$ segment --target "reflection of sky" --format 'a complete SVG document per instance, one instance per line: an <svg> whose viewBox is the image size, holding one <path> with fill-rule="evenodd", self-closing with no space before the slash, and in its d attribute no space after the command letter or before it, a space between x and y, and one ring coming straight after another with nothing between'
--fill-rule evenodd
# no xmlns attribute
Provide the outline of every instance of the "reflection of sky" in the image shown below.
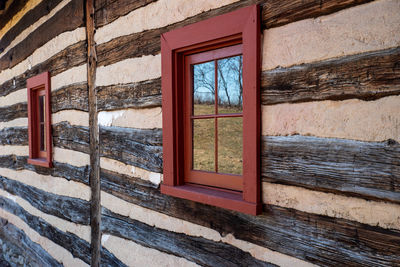
<svg viewBox="0 0 400 267"><path fill-rule="evenodd" d="M242 101L241 89L242 81L242 55L219 60L218 61L218 98L219 104L228 105L230 100L230 105L241 105ZM193 69L194 73L194 101L197 103L214 103L214 93L215 89L214 82L214 61L204 63L195 65Z"/></svg>

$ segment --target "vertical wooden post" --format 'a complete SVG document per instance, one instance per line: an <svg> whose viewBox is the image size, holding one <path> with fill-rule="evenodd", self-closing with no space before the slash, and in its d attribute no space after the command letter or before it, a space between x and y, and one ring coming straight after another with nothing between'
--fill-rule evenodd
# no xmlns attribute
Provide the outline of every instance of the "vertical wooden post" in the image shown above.
<svg viewBox="0 0 400 267"><path fill-rule="evenodd" d="M94 32L95 28L94 21L94 0L85 0L85 7L86 28L87 42L87 70L89 117L90 139L90 175L89 175L91 191L91 266L100 267L101 236L100 225L101 218L100 209L100 186L99 163L99 133L97 117L96 92L95 88L96 68L97 64L96 49L94 39Z"/></svg>

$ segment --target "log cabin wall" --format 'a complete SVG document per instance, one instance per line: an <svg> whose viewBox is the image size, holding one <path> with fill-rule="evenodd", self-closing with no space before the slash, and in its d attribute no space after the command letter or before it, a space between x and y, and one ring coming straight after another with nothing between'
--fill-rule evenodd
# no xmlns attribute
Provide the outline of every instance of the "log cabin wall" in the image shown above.
<svg viewBox="0 0 400 267"><path fill-rule="evenodd" d="M94 13L96 53L91 55L96 67L94 75L88 67L85 4L83 0L45 1L31 0L14 9L12 16L2 18L0 36L0 221L1 257L7 261L25 260L47 266L93 264L91 243L101 242L99 261L105 266L276 266L348 265L393 266L400 264L400 19L400 2L395 0L298 1L286 0L213 0L193 1L177 0L94 0ZM255 3L261 4L263 25L261 90L262 108L262 193L264 206L262 215L251 216L160 194L159 186L162 181L162 126L160 33L238 9ZM28 149L27 126L26 79L44 71L51 71L53 124L54 168L48 169L27 164ZM97 170L101 188L100 203L100 218L101 236L91 235L90 219L91 189L89 182L89 171ZM98 150L90 141L99 139ZM92 85L95 95L88 95ZM21 255L17 260L8 255Z"/></svg>

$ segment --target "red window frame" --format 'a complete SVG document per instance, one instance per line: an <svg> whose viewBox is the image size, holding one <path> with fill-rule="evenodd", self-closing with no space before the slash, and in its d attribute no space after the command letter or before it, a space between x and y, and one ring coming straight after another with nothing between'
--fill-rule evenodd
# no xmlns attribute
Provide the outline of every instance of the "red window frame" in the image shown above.
<svg viewBox="0 0 400 267"><path fill-rule="evenodd" d="M163 132L163 182L161 186L162 193L203 203L255 215L261 213L260 154L260 51L260 11L257 4L168 32L161 35L162 78ZM219 189L207 186L198 186L185 182L185 147L187 148L185 133L184 113L187 102L185 98L185 59L189 55L208 51L212 53L220 48L232 46L242 44L243 66L243 178L241 192L227 189Z"/></svg>
<svg viewBox="0 0 400 267"><path fill-rule="evenodd" d="M28 125L29 147L29 156L28 163L35 165L46 167L52 167L52 148L51 125L51 113L50 94L51 90L50 85L50 72L45 72L28 79L27 82L28 106ZM45 134L44 143L45 149L43 152L40 148L41 141L40 138L40 124L41 124L39 116L39 96L44 96L44 120Z"/></svg>

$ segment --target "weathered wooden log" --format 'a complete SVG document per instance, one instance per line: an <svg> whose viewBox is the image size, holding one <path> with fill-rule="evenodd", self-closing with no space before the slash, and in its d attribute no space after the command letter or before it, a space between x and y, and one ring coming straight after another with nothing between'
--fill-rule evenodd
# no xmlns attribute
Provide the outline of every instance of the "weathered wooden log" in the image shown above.
<svg viewBox="0 0 400 267"><path fill-rule="evenodd" d="M204 238L191 236L180 233L172 232L149 225L117 214L103 207L102 212L102 221L101 225L103 233L106 233L130 240L143 246L151 248L187 259L203 266L277 266L275 265L263 262L254 258L248 253L226 243L212 241Z"/></svg>
<svg viewBox="0 0 400 267"><path fill-rule="evenodd" d="M87 84L85 81L84 83L80 83L69 85L59 89L56 91L52 92L51 97L52 112L54 113L63 110L73 109L75 110L88 111L88 100L87 102L88 94Z"/></svg>
<svg viewBox="0 0 400 267"><path fill-rule="evenodd" d="M84 15L83 14L83 0L73 0L64 7L48 20L40 26L14 47L8 51L5 55L0 58L0 71L8 68L12 68L33 53L38 48L42 46L55 37L64 32L73 30L84 25L83 22ZM68 19L68 23L65 23L66 16Z"/></svg>
<svg viewBox="0 0 400 267"><path fill-rule="evenodd" d="M26 224L40 235L45 237L69 251L73 256L82 260L88 264L90 264L90 244L73 233L64 232L49 224L43 219L29 213L11 200L1 197L0 198L0 208L1 208L21 218ZM107 250L103 248L102 253L102 261L105 266L126 266Z"/></svg>
<svg viewBox="0 0 400 267"><path fill-rule="evenodd" d="M125 15L134 10L156 1L157 0L138 0L134 1L126 0L113 1L101 0L96 0L95 3L96 8L95 15L95 24L96 28L101 27L113 21L119 17Z"/></svg>
<svg viewBox="0 0 400 267"><path fill-rule="evenodd" d="M147 81L129 84L124 84L107 86L97 87L97 106L99 111L106 110L110 110L128 108L146 108L157 107L161 106L161 79L160 78L156 79Z"/></svg>
<svg viewBox="0 0 400 267"><path fill-rule="evenodd" d="M58 53L47 60L39 64L34 66L29 70L7 81L3 82L0 86L0 96L4 96L8 94L21 89L26 88L26 81L27 79L43 72L48 71L54 76L71 68L86 63L86 51L85 49L86 45L86 41L81 41L68 47Z"/></svg>
<svg viewBox="0 0 400 267"><path fill-rule="evenodd" d="M52 129L53 141L54 146L64 148L81 152L85 153L89 153L89 131L88 127L72 125L64 121L53 125Z"/></svg>
<svg viewBox="0 0 400 267"><path fill-rule="evenodd" d="M264 181L301 186L315 190L330 191L337 193L350 194L372 199L383 199L400 203L400 144L392 140L381 142L365 142L342 139L310 137L304 136L271 136L262 138L263 147L262 152L262 176Z"/></svg>
<svg viewBox="0 0 400 267"><path fill-rule="evenodd" d="M105 43L101 44L97 47L98 62L98 66L107 65L129 58L139 57L145 55L154 55L160 53L160 35L165 32L207 19L215 16L233 11L239 8L247 6L251 4L258 3L262 5L262 19L264 27L271 28L299 20L303 19L316 17L329 14L349 7L371 1L372 0L344 0L346 1L332 0L319 1L309 0L305 1L299 0L291 1L293 0L276 0L272 1L258 0L247 0L236 2L219 8L204 12L184 20L165 27L154 29L119 37ZM113 14L121 14L128 11L118 11L126 6L121 4L116 10L105 7L99 10L99 17L106 13L110 16L115 16ZM110 21L104 21L103 23L109 23ZM107 11L100 11L104 9Z"/></svg>
<svg viewBox="0 0 400 267"><path fill-rule="evenodd" d="M0 131L0 145L28 145L28 131L26 127L8 127L10 128L5 128L1 130Z"/></svg>
<svg viewBox="0 0 400 267"><path fill-rule="evenodd" d="M83 183L87 185L89 184L89 179L88 175L89 171L89 166L85 166L79 167L55 161L53 161L53 167L49 168L33 165L26 162L28 157L24 156L6 155L2 155L0 158L0 168L7 168L15 170L30 170L43 175L49 175L57 177L65 178L69 181L71 180Z"/></svg>
<svg viewBox="0 0 400 267"><path fill-rule="evenodd" d="M262 215L256 216L247 215L161 194L159 190L149 182L108 171L101 169L101 180L102 190L107 192L134 204L174 217L213 229L224 235L231 233L235 237L270 249L278 252L292 256L320 265L344 265L348 266L357 265L395 265L400 264L400 232L367 225L352 221L307 213L295 210L269 205L264 205L264 211Z"/></svg>
<svg viewBox="0 0 400 267"><path fill-rule="evenodd" d="M400 66L399 62L400 54L400 48L396 48L385 50L372 52L314 63L262 72L261 88L262 104L266 105L287 102L299 102L321 100L341 100L355 98L366 100L372 100L391 95L396 95L400 94Z"/></svg>
<svg viewBox="0 0 400 267"><path fill-rule="evenodd" d="M49 14L53 8L57 6L62 0L54 0L52 1L47 1L41 2L36 6L25 14L10 30L6 32L0 40L0 51L2 51L22 32L27 28L37 21L42 17ZM0 24L0 28L2 28L1 23ZM20 2L26 2L24 1L17 1ZM4 14L2 20L2 22L4 18Z"/></svg>
<svg viewBox="0 0 400 267"><path fill-rule="evenodd" d="M6 264L12 264L16 266L64 266L55 259L45 250L37 243L32 241L24 232L9 222L4 218L0 218L0 238L1 242L0 257L0 265L4 267L11 266Z"/></svg>
<svg viewBox="0 0 400 267"><path fill-rule="evenodd" d="M125 163L152 171L157 172L162 172L162 129L138 129L114 127L100 127L100 152L102 156L118 160Z"/></svg>
<svg viewBox="0 0 400 267"><path fill-rule="evenodd" d="M3 28L13 17L14 16L25 6L28 1L29 0L22 0L20 1L16 1L11 3L7 10L7 12L0 17L0 28Z"/></svg>
<svg viewBox="0 0 400 267"><path fill-rule="evenodd" d="M90 224L90 213L89 215L90 206L89 202L81 199L58 195L24 184L23 183L0 176L0 189L4 190L11 194L18 196L26 200L33 206L44 213L52 215L74 223L86 225Z"/></svg>
<svg viewBox="0 0 400 267"><path fill-rule="evenodd" d="M27 117L27 103L25 102L23 103L19 103L9 106L0 107L0 122L4 122L16 119L18 118Z"/></svg>

